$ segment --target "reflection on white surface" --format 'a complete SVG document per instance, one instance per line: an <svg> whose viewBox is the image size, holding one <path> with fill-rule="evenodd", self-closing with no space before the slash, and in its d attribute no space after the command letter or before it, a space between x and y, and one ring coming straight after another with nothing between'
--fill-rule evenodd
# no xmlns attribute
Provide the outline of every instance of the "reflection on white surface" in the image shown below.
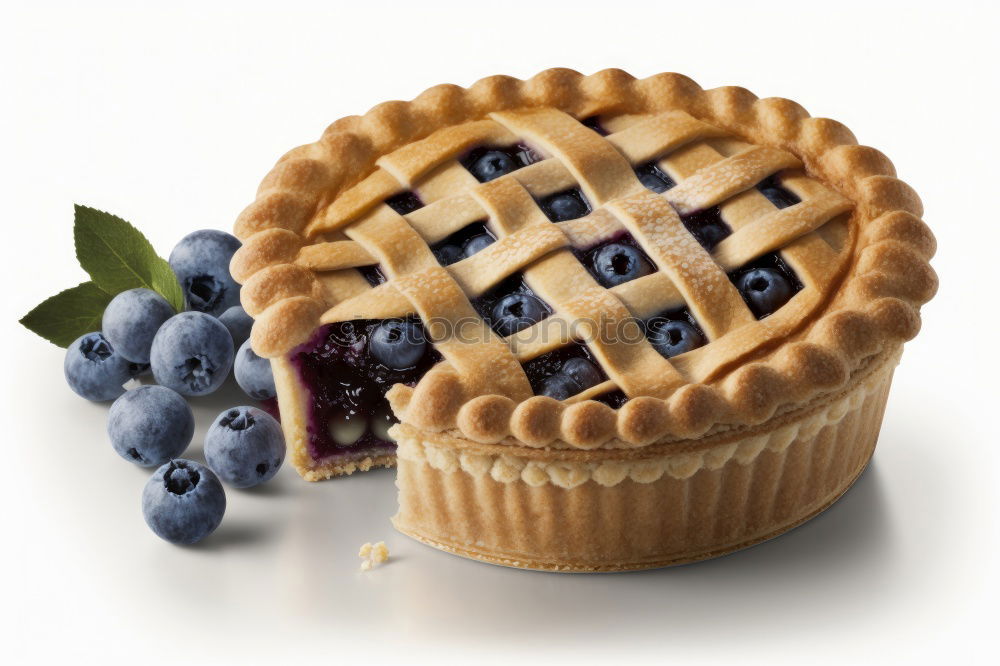
<svg viewBox="0 0 1000 666"><path fill-rule="evenodd" d="M490 645L485 664L528 646L539 654L561 653L586 664L627 645L684 656L699 653L708 645L735 658L758 649L754 659L770 655L778 633L782 645L799 652L876 626L896 637L936 627L992 588L980 581L985 551L975 543L989 532L969 528L983 520L967 497L988 486L971 480L981 467L942 462L943 446L958 457L973 452L964 442L955 442L935 414L919 408L937 397L904 365L900 367L874 463L840 501L808 523L769 542L718 559L668 569L620 574L555 574L506 569L442 553L394 532L388 520L397 509L393 470L381 470L321 483L307 484L287 465L268 485L246 491L228 490L228 512L219 530L197 546L180 548L162 542L145 527L139 509L140 490L151 473L123 462L111 448L104 431L107 406L89 404L29 369L59 364L60 352L42 347L15 359L23 390L9 397L14 412L34 416L13 421L13 475L3 491L15 495L6 529L19 538L4 551L5 591L19 606L9 625L25 647L49 640L49 628L60 627L76 653L131 659L137 644L154 644L179 625L188 645L213 658L281 660L292 645L313 653L366 651L373 645L400 658L431 649L438 660ZM219 412L248 401L231 382L214 395L192 401L198 426L187 456L201 460L205 430ZM385 539L392 553L388 564L360 573L359 545ZM969 440L983 436L970 424Z"/></svg>
<svg viewBox="0 0 1000 666"><path fill-rule="evenodd" d="M55 397L64 417L20 433L32 445L21 450L47 503L37 508L46 522L24 521L30 536L25 566L47 572L46 580L34 579L34 609L60 625L70 622L87 639L106 635L108 618L114 617L115 630L154 640L181 616L194 644L212 646L212 636L281 636L279 643L262 639L253 655L281 655L281 645L357 639L395 645L465 647L509 640L543 649L571 649L591 657L622 643L651 645L667 642L675 649L693 649L724 637L750 645L768 643L777 627L800 640L874 623L903 598L913 597L914 566L935 557L935 543L908 550L905 544L921 540L913 517L941 522L944 509L932 498L911 497L894 511L886 485L885 470L893 470L897 483L919 488L935 473L928 460L907 452L917 450L910 426L886 428L872 465L840 501L810 522L774 540L719 559L667 569L621 574L555 574L506 569L432 550L393 531L388 520L397 508L393 470L381 470L322 483L306 484L287 466L268 485L244 491L228 490L228 512L219 530L197 546L178 548L159 541L144 525L138 508L139 492L150 472L123 463L112 450L103 431L106 407L81 402L66 390ZM187 456L201 459L204 430L218 412L247 400L229 383L218 394L192 402L199 427ZM357 549L363 542L385 540L392 551L388 564L361 574ZM88 482L81 487L79 469L88 469ZM598 639L606 630L615 634L612 643ZM909 525L909 536L900 536L900 520ZM64 442L56 461L53 442Z"/></svg>

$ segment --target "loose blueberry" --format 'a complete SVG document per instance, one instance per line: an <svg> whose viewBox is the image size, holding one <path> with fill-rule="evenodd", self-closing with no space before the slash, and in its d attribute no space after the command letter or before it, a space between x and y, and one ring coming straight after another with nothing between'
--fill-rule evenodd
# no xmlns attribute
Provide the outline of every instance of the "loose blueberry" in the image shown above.
<svg viewBox="0 0 1000 666"><path fill-rule="evenodd" d="M174 310L164 298L154 291L142 288L137 288L122 292L113 298L106 308L102 318L102 332L105 337L123 357L135 363L148 364L151 344L157 330L165 321L175 314Z"/></svg>
<svg viewBox="0 0 1000 666"><path fill-rule="evenodd" d="M737 283L738 288L752 311L758 319L768 316L777 310L789 300L793 294L793 287L787 278L778 270L764 267L750 270L740 276Z"/></svg>
<svg viewBox="0 0 1000 666"><path fill-rule="evenodd" d="M653 273L653 268L643 255L640 250L632 246L619 243L612 243L597 250L593 256L592 265L599 282L606 287L612 287L648 274Z"/></svg>
<svg viewBox="0 0 1000 666"><path fill-rule="evenodd" d="M205 453L208 464L225 483L236 488L246 488L268 481L276 474L284 459L286 448L284 437L279 423L267 413L257 408L244 406L229 409L218 416L207 432L205 440Z"/></svg>
<svg viewBox="0 0 1000 666"><path fill-rule="evenodd" d="M126 392L124 386L133 376L134 371L137 375L140 368L117 353L108 340L99 331L82 335L68 347L64 361L64 374L71 389L80 396L92 401L105 401L114 399Z"/></svg>
<svg viewBox="0 0 1000 666"><path fill-rule="evenodd" d="M219 316L219 319L230 333L234 344L234 348L239 348L250 336L253 320L239 304L229 308Z"/></svg>
<svg viewBox="0 0 1000 666"><path fill-rule="evenodd" d="M427 342L422 328L412 322L396 320L387 320L374 329L371 334L369 342L369 352L377 360L388 368L398 370L410 368L416 365L424 355L427 347Z"/></svg>
<svg viewBox="0 0 1000 666"><path fill-rule="evenodd" d="M241 244L233 235L217 230L200 230L185 236L172 251L169 257L169 264L174 271L184 291L188 309L208 313L216 317L232 306L239 304L239 286L230 275L229 265L233 255Z"/></svg>
<svg viewBox="0 0 1000 666"><path fill-rule="evenodd" d="M143 467L158 466L173 458L180 456L191 442L194 430L194 415L186 402L176 391L160 386L146 385L126 392L114 402L109 411L107 429L112 444L117 453L127 460Z"/></svg>
<svg viewBox="0 0 1000 666"><path fill-rule="evenodd" d="M464 256L469 257L487 247L495 242L495 239L491 236L487 234L481 234L470 239L464 246Z"/></svg>
<svg viewBox="0 0 1000 666"><path fill-rule="evenodd" d="M194 461L179 459L161 465L147 483L142 494L142 511L146 523L158 537L175 544L194 544L213 532L221 522L226 508L225 492L217 476L209 468Z"/></svg>
<svg viewBox="0 0 1000 666"><path fill-rule="evenodd" d="M602 375L595 365L586 359L582 358L571 358L564 362L561 369L561 373L566 375L573 379L579 387L578 392L600 383L603 379Z"/></svg>
<svg viewBox="0 0 1000 666"><path fill-rule="evenodd" d="M438 247L433 250L434 256L442 266L447 266L458 262L466 256L463 248L452 244L446 244Z"/></svg>
<svg viewBox="0 0 1000 666"><path fill-rule="evenodd" d="M679 320L654 321L650 326L649 339L653 347L664 357L669 358L692 350L703 345L705 341L703 336L699 330L687 321Z"/></svg>
<svg viewBox="0 0 1000 666"><path fill-rule="evenodd" d="M529 326L545 318L547 311L539 299L530 294L522 292L514 292L502 298L494 307L492 313L492 323L495 330L502 336L508 336Z"/></svg>
<svg viewBox="0 0 1000 666"><path fill-rule="evenodd" d="M580 194L574 190L555 194L544 200L541 205L543 210L552 221L559 222L575 219L586 215L589 211L589 207Z"/></svg>
<svg viewBox="0 0 1000 666"><path fill-rule="evenodd" d="M246 339L236 354L234 366L235 379L242 390L250 397L261 401L274 398L276 394L275 384L270 361L257 355L251 347L250 341Z"/></svg>
<svg viewBox="0 0 1000 666"><path fill-rule="evenodd" d="M469 168L473 175L481 182L488 182L514 171L519 166L514 158L507 153L499 150L490 150L474 161Z"/></svg>
<svg viewBox="0 0 1000 666"><path fill-rule="evenodd" d="M232 338L226 328L218 319L202 312L186 312L174 316L161 326L153 341L151 353L151 364L154 376L157 382L184 395L196 396L209 394L219 388L225 380L232 366L234 355Z"/></svg>
<svg viewBox="0 0 1000 666"><path fill-rule="evenodd" d="M581 390L577 382L571 377L565 374L558 373L549 377L544 380L540 394L558 400L564 400L580 392Z"/></svg>

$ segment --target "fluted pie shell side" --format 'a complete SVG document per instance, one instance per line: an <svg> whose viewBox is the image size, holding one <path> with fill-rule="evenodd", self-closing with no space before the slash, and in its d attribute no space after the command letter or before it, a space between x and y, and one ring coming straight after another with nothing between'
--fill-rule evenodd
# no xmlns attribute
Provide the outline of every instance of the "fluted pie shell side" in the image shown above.
<svg viewBox="0 0 1000 666"><path fill-rule="evenodd" d="M605 449L587 452L512 446L484 447L457 433L431 434L397 425L399 510L393 521L399 531L441 550L495 564L528 569L574 572L620 571L663 567L715 557L770 539L802 523L830 506L853 484L869 462L877 440L899 347L870 359L842 391L823 396L805 406L778 415L761 426L724 430L702 438L658 443L639 449Z"/></svg>

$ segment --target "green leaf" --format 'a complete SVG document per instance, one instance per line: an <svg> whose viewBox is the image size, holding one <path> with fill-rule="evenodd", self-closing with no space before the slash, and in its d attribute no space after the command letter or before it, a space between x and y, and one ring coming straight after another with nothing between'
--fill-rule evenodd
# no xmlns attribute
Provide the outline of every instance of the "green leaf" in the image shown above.
<svg viewBox="0 0 1000 666"><path fill-rule="evenodd" d="M182 290L169 264L157 254L145 236L131 224L116 216L90 207L75 205L74 237L78 261L99 288L110 294L116 294L129 289L143 287L157 291L179 312L184 309L184 299Z"/></svg>
<svg viewBox="0 0 1000 666"><path fill-rule="evenodd" d="M93 282L85 282L75 287L63 291L39 304L20 320L21 324L59 347L67 347L77 338L86 333L100 330L103 311L113 297Z"/></svg>

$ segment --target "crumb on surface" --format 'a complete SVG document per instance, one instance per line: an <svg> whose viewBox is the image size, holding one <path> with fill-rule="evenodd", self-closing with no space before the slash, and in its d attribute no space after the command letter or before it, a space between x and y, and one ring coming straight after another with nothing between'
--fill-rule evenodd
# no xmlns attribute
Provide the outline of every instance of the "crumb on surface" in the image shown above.
<svg viewBox="0 0 1000 666"><path fill-rule="evenodd" d="M374 566L386 562L389 558L389 551L384 541L381 541L374 544L370 543L366 543L362 545L359 551L359 557L364 558L361 567L361 571L370 571Z"/></svg>

